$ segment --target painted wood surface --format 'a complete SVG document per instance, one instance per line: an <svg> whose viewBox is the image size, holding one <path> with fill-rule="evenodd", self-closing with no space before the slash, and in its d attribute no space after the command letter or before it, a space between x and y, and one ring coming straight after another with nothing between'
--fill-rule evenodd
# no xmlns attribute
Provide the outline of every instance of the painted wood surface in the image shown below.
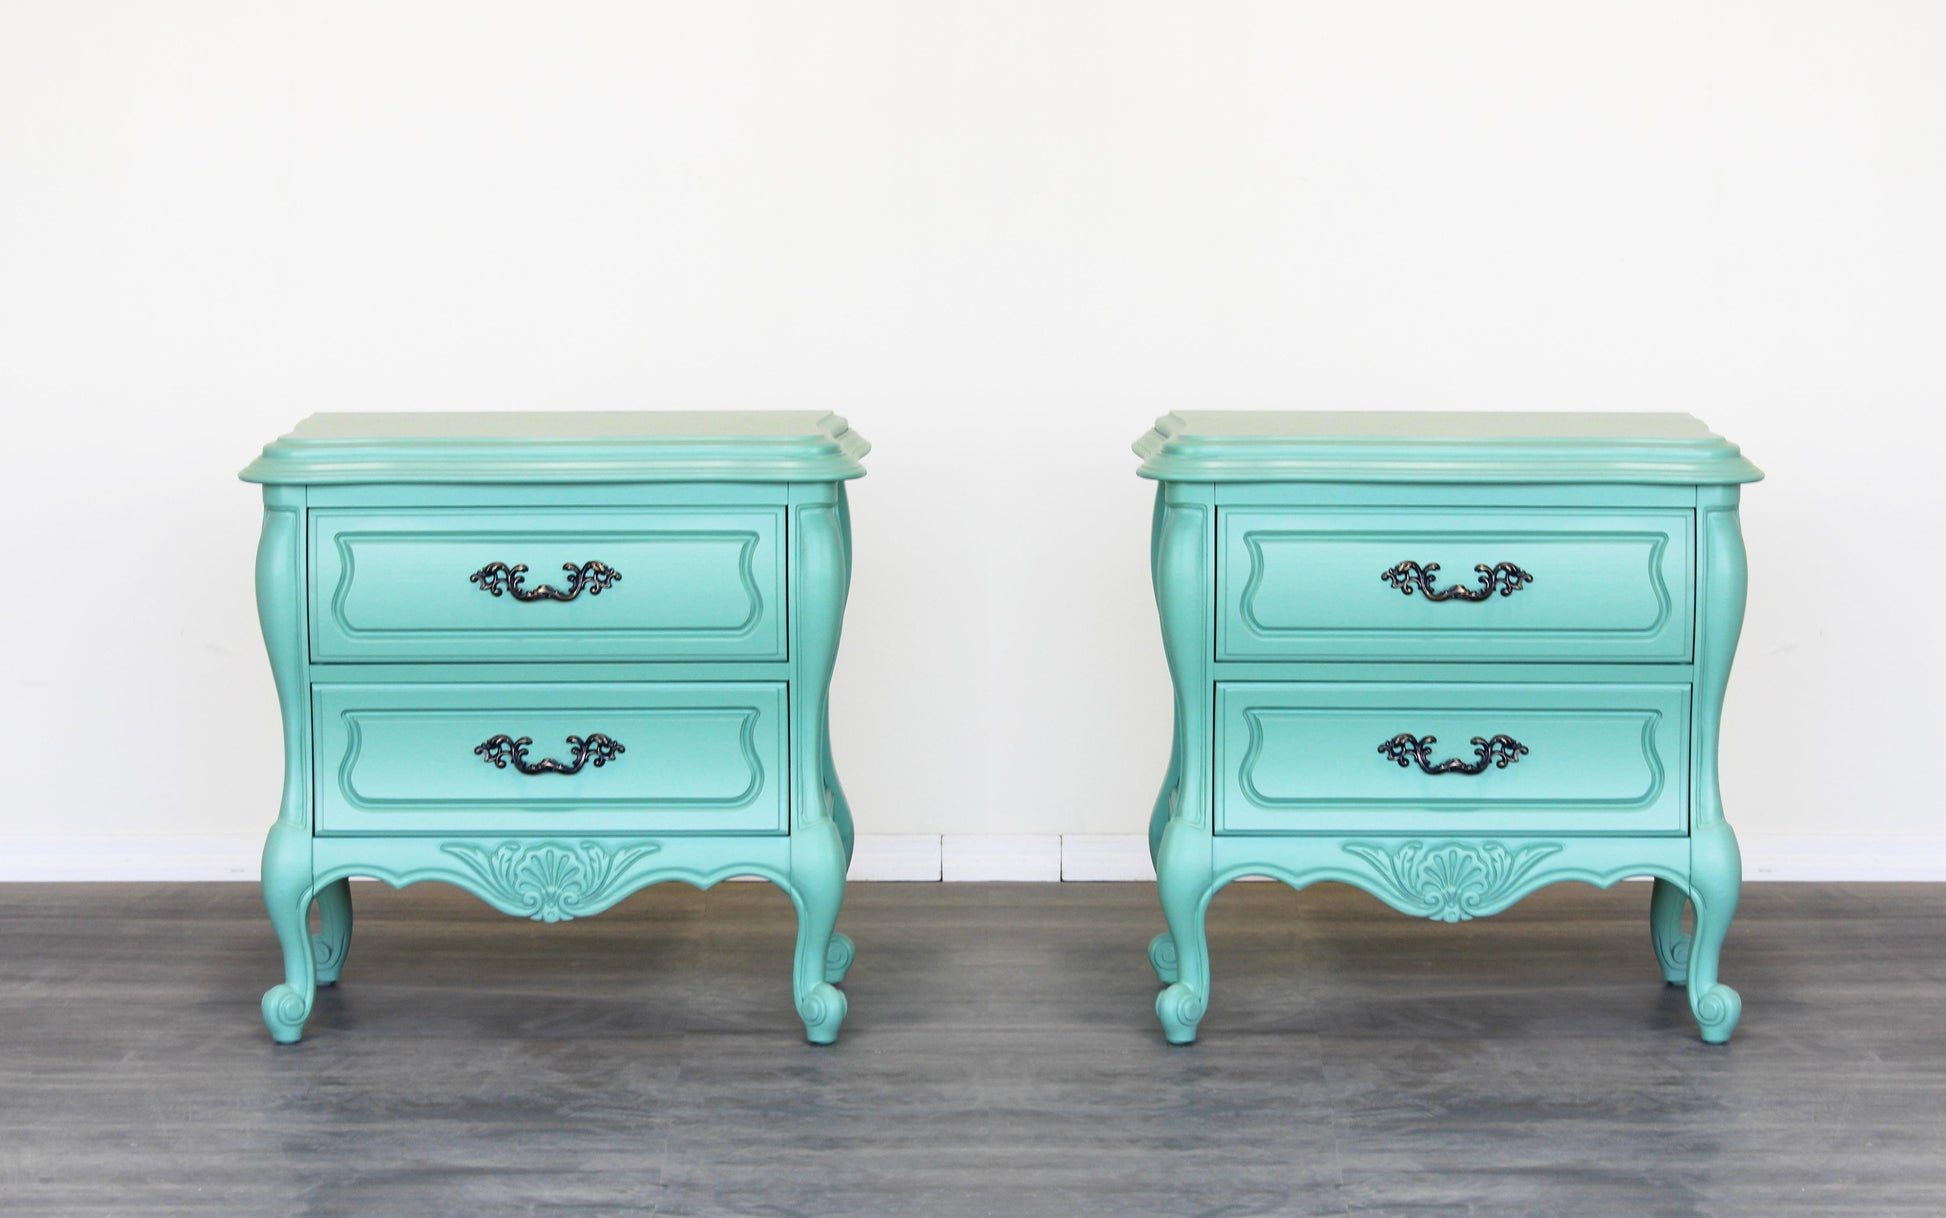
<svg viewBox="0 0 1946 1218"><path fill-rule="evenodd" d="M1343 507L1261 508L1221 507L1219 660L1269 659L1607 661L1688 661L1692 642L1692 509L1613 511L1555 506L1484 509Z"/></svg>
<svg viewBox="0 0 1946 1218"><path fill-rule="evenodd" d="M550 923L598 914L646 885L675 880L702 887L749 874L782 886L799 916L790 991L808 1040L831 1043L848 1009L842 983L854 957L850 940L835 930L854 831L830 753L827 698L850 572L850 526L843 484L868 446L834 416L789 413L749 415L315 415L244 473L267 485L257 573L258 609L284 723L287 781L263 855L263 896L283 954L284 978L264 995L261 1012L276 1041L299 1040L320 986L338 982L349 960L353 921L349 877L370 875L399 887L433 880L463 888L507 914Z"/></svg>
<svg viewBox="0 0 1946 1218"><path fill-rule="evenodd" d="M1392 681L1363 683L1294 681L1216 684L1216 833L1378 830L1397 835L1436 832L1686 833L1689 686ZM1393 743L1402 735L1425 743L1437 773Z"/></svg>
<svg viewBox="0 0 1946 1218"><path fill-rule="evenodd" d="M1689 414L1667 413L1184 411L1163 416L1133 447L1143 461L1141 476L1172 482L1467 483L1520 484L1542 483L1712 485L1757 481L1763 475L1736 447Z"/></svg>
<svg viewBox="0 0 1946 1218"><path fill-rule="evenodd" d="M1635 875L1654 878L1650 941L1659 975L1683 986L1704 1041L1723 1043L1737 1027L1742 1002L1717 974L1741 879L1737 848L1718 796L1716 739L1747 588L1735 485L1762 476L1731 445L1688 416L1293 415L1169 415L1136 446L1158 486L1152 548L1156 597L1175 695L1176 732L1149 830L1166 930L1150 943L1159 1018L1170 1042L1193 1042L1211 996L1204 916L1214 893L1243 875L1268 875L1300 889L1326 879L1358 886L1405 913L1447 923L1491 916L1545 885L1573 880L1605 887ZM1474 597L1436 596L1457 584Z"/></svg>
<svg viewBox="0 0 1946 1218"><path fill-rule="evenodd" d="M781 682L398 684L326 684L313 684L319 767L317 833L485 832L490 833L787 832L787 687ZM588 739L598 734L613 751L588 753Z"/></svg>
<svg viewBox="0 0 1946 1218"><path fill-rule="evenodd" d="M802 411L769 412L660 412L320 413L304 419L289 434L274 441L241 474L246 482L298 485L416 483L573 484L716 481L769 483L844 480L863 476L868 443L835 414Z"/></svg>
<svg viewBox="0 0 1946 1218"><path fill-rule="evenodd" d="M319 661L409 660L785 660L789 649L784 599L784 508L681 504L657 507L312 509L311 527L313 658Z"/></svg>

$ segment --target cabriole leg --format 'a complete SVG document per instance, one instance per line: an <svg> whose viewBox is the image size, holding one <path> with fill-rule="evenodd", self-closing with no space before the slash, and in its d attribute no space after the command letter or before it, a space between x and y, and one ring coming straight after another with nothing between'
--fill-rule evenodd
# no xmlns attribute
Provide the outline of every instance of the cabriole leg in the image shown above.
<svg viewBox="0 0 1946 1218"><path fill-rule="evenodd" d="M789 881L800 917L793 976L795 1002L811 1043L834 1042L847 1010L847 997L831 983L851 966L851 941L834 934L850 852L850 813L831 762L828 693L849 579L848 510L840 486L792 485L789 529L794 557L792 593L796 626L794 650L800 674L791 693L793 816Z"/></svg>
<svg viewBox="0 0 1946 1218"><path fill-rule="evenodd" d="M1653 883L1651 900L1650 923L1653 947L1664 979L1669 984L1681 985L1686 982L1691 937L1682 931L1683 912L1687 899L1681 888L1673 882L1657 877Z"/></svg>
<svg viewBox="0 0 1946 1218"><path fill-rule="evenodd" d="M1719 821L1694 830L1691 841L1691 897L1694 908L1694 928L1687 973L1688 997L1704 1041L1718 1044L1728 1042L1741 1015L1741 1000L1736 991L1717 981L1721 949L1738 902L1741 876L1740 851L1729 824Z"/></svg>
<svg viewBox="0 0 1946 1218"><path fill-rule="evenodd" d="M317 984L323 986L335 984L339 978L347 955L352 932L353 918L349 878L340 878L325 885L317 891L315 903L319 913L320 929L312 938Z"/></svg>
<svg viewBox="0 0 1946 1218"><path fill-rule="evenodd" d="M1163 785L1152 813L1149 835L1149 846L1153 865L1159 861L1162 839L1171 816L1180 780L1181 758L1181 735L1178 727ZM1149 947L1149 961L1159 981L1166 985L1176 982L1179 978L1176 949L1170 934L1165 931L1153 939Z"/></svg>
<svg viewBox="0 0 1946 1218"><path fill-rule="evenodd" d="M262 866L262 884L265 903L283 953L286 981L269 989L262 998L262 1015L273 1039L280 1043L297 1043L312 1008L315 995L316 963L308 923L312 880L311 837L302 827L281 820L272 827L266 842Z"/></svg>
<svg viewBox="0 0 1946 1218"><path fill-rule="evenodd" d="M847 1011L847 997L830 982L828 970L838 941L843 941L843 966L850 966L850 941L833 933L842 899L845 869L843 844L836 825L828 819L800 825L792 836L791 879L800 914L793 978L797 1010L806 1027L807 1038L815 1044L833 1043Z"/></svg>
<svg viewBox="0 0 1946 1218"><path fill-rule="evenodd" d="M1207 544L1204 534L1207 507L1197 503L1172 512L1168 485L1158 483L1152 516L1151 567L1164 644L1175 689L1170 758L1152 811L1148 839L1150 857L1160 879L1164 871L1165 839L1186 832L1172 824L1184 797L1187 738L1184 689L1202 689L1201 645L1206 621L1201 592ZM1208 981L1205 976L1193 1002L1186 1005L1181 953L1176 938L1178 919L1164 896L1165 917L1169 928L1151 940L1147 956L1159 982L1170 988L1158 995L1157 1008L1172 1041L1192 1041ZM1179 889L1193 887L1198 864L1182 854L1184 847L1179 841L1169 867ZM1210 844L1206 833L1198 829L1201 873L1207 878ZM1185 1024L1175 1016L1192 1005L1195 1013ZM1207 775L1207 759L1197 753L1198 774ZM1206 716L1198 714L1195 721L1206 729ZM1195 902L1199 908L1205 894L1196 893ZM1200 913L1187 916L1200 922Z"/></svg>
<svg viewBox="0 0 1946 1218"><path fill-rule="evenodd" d="M1174 951L1175 979L1157 996L1156 1011L1170 1044L1188 1044L1194 1042L1199 1024L1206 1010L1210 983L1204 915L1211 884L1211 842L1207 831L1174 820L1165 831L1157 859L1159 894ZM1151 944L1151 959L1161 974L1156 944Z"/></svg>
<svg viewBox="0 0 1946 1218"><path fill-rule="evenodd" d="M1689 894L1695 915L1687 969L1688 998L1704 1042L1726 1043L1736 1026L1742 1009L1738 993L1717 981L1720 951L1738 902L1742 866L1735 836L1724 816L1718 778L1718 738L1725 691L1747 598L1747 563L1737 515L1738 487L1698 488L1699 590L1692 765L1697 776L1691 815Z"/></svg>

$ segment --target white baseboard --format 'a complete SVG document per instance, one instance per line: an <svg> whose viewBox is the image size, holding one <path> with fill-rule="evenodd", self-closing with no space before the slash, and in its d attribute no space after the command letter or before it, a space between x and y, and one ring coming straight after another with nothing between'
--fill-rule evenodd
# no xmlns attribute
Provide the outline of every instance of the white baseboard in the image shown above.
<svg viewBox="0 0 1946 1218"><path fill-rule="evenodd" d="M1062 838L1058 835L1010 835L954 834L941 837L941 879L948 881L1004 881L1053 882L1062 879Z"/></svg>
<svg viewBox="0 0 1946 1218"><path fill-rule="evenodd" d="M861 835L856 838L847 877L849 881L936 882L942 880L942 858L941 837L934 835Z"/></svg>
<svg viewBox="0 0 1946 1218"><path fill-rule="evenodd" d="M1762 836L1739 833L1744 881L1853 881L1876 882L1910 881L1929 882L1946 881L1946 836L1912 836L1865 838L1813 836Z"/></svg>
<svg viewBox="0 0 1946 1218"><path fill-rule="evenodd" d="M1074 882L1129 881L1153 882L1156 875L1149 856L1147 836L1121 835L1064 835L1061 839L1061 880Z"/></svg>
<svg viewBox="0 0 1946 1218"><path fill-rule="evenodd" d="M260 874L263 836L141 837L56 836L0 839L0 881L104 881L117 882L256 881Z"/></svg>
<svg viewBox="0 0 1946 1218"><path fill-rule="evenodd" d="M849 874L853 881L1154 881L1145 837L1140 835L860 835ZM141 882L254 881L259 875L261 836L137 837L69 836L0 838L0 882L45 881ZM1767 835L1741 834L1745 881L1901 881L1946 882L1946 836L1861 838Z"/></svg>

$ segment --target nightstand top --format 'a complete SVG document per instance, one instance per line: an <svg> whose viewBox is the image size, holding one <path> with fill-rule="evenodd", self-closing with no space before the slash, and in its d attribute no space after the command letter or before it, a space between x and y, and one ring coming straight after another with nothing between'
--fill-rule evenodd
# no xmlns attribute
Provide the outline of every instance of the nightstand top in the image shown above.
<svg viewBox="0 0 1946 1218"><path fill-rule="evenodd" d="M1139 475L1165 481L1218 482L1622 483L1694 485L1754 482L1764 476L1737 448L1692 415L1677 413L1288 412L1185 412L1164 415L1133 447L1144 460Z"/></svg>
<svg viewBox="0 0 1946 1218"><path fill-rule="evenodd" d="M302 420L291 433L273 442L239 475L246 481L269 484L744 482L837 481L863 476L860 460L871 446L838 415L813 411L730 412L319 413Z"/></svg>

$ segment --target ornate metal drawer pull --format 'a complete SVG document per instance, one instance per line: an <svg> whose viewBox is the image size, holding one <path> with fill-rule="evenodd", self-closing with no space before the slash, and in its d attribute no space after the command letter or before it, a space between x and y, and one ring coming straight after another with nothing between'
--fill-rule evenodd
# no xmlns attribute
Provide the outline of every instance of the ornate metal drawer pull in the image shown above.
<svg viewBox="0 0 1946 1218"><path fill-rule="evenodd" d="M1513 563L1477 564L1474 570L1480 574L1480 587L1477 591L1461 585L1454 585L1435 591L1433 583L1441 564L1403 561L1381 574L1381 579L1408 596L1417 588L1430 601L1438 602L1454 599L1472 602L1486 601L1497 591L1502 597L1509 596L1534 580L1534 576Z"/></svg>
<svg viewBox="0 0 1946 1218"><path fill-rule="evenodd" d="M1409 768L1414 761L1424 773L1436 775L1451 773L1474 775L1481 773L1491 765L1502 770L1530 751L1528 747L1507 735L1496 735L1490 738L1473 737L1470 742L1475 748L1476 760L1470 763L1455 757L1435 764L1429 761L1429 748L1436 743L1436 736L1415 737L1410 733L1401 733L1379 746L1377 751L1403 768Z"/></svg>
<svg viewBox="0 0 1946 1218"><path fill-rule="evenodd" d="M525 564L492 563L472 574L468 579L497 598L505 591L519 601L528 602L543 600L572 601L585 588L592 597L621 579L621 574L600 561L591 561L578 566L572 563L563 564L563 569L567 574L565 591L545 584L529 589L523 587L523 575L528 569Z"/></svg>
<svg viewBox="0 0 1946 1218"><path fill-rule="evenodd" d="M575 774L590 762L599 769L625 751L624 746L606 735L597 733L585 737L571 735L565 738L572 750L572 763L565 763L549 758L530 764L526 759L528 745L532 745L532 738L524 736L516 739L504 734L494 736L475 748L475 754L497 767L504 769L510 761L520 773L531 775L548 773Z"/></svg>

